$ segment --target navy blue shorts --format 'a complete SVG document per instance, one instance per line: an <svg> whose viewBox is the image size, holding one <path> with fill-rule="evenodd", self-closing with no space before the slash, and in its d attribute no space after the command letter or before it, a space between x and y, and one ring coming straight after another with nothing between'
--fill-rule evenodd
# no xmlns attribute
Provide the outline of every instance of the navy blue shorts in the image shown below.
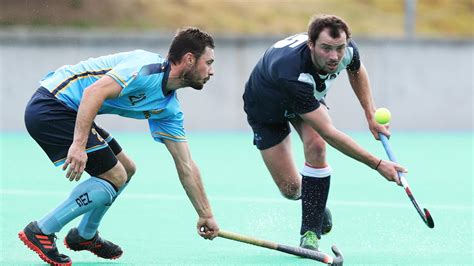
<svg viewBox="0 0 474 266"><path fill-rule="evenodd" d="M289 135L291 131L290 126L288 121L281 122L268 124L264 123L260 123L251 119L250 117L247 117L247 121L252 128L254 134L253 143L259 150L264 150L272 147L280 143Z"/></svg>
<svg viewBox="0 0 474 266"><path fill-rule="evenodd" d="M291 133L290 122L295 119L302 119L299 115L293 113L287 114L285 112L286 121L282 120L280 116L276 115L274 121L269 123L265 122L260 122L252 117L258 117L259 113L249 108L246 109L247 117L247 122L251 127L253 131L254 135L253 140L253 144L260 150L264 150L272 147L280 143ZM320 100L321 105L323 105L329 109L324 101L325 100Z"/></svg>
<svg viewBox="0 0 474 266"><path fill-rule="evenodd" d="M40 87L33 95L27 105L24 118L26 127L30 135L41 147L56 166L62 165L65 161L70 146L73 140L77 112L59 100L45 88ZM104 173L112 168L116 165L118 160L116 156L122 149L116 140L106 131L94 123L93 123L86 146L86 151L88 155L88 160L85 169L86 172L93 176L97 176Z"/></svg>

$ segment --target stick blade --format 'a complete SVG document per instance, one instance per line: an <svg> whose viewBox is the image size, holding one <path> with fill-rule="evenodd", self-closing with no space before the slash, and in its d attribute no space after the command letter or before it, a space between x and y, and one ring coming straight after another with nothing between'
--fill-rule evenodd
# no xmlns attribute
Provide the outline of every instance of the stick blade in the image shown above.
<svg viewBox="0 0 474 266"><path fill-rule="evenodd" d="M426 223L429 228L434 228L434 222L432 217L429 211L425 208L424 207L424 211L426 219Z"/></svg>
<svg viewBox="0 0 474 266"><path fill-rule="evenodd" d="M338 266L342 266L344 261L343 255L342 254L338 248L337 249L336 245L334 245L331 247L333 252L335 255L335 256L332 263L329 265Z"/></svg>

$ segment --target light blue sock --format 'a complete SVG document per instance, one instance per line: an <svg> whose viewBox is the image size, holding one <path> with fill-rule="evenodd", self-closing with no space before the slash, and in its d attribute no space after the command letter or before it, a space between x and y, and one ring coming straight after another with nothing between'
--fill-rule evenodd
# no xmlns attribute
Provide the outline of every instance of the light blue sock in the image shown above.
<svg viewBox="0 0 474 266"><path fill-rule="evenodd" d="M59 232L62 228L62 227L75 218L95 208L104 206L111 203L116 194L115 188L107 181L95 177L91 177L76 186L72 191L68 198L54 210L38 221L38 225L44 234L49 234Z"/></svg>
<svg viewBox="0 0 474 266"><path fill-rule="evenodd" d="M100 224L101 220L115 200L128 184L130 182L127 182L119 189L113 201L109 204L102 206L96 208L84 214L84 215L78 227L78 231L80 236L85 239L92 239L95 235Z"/></svg>

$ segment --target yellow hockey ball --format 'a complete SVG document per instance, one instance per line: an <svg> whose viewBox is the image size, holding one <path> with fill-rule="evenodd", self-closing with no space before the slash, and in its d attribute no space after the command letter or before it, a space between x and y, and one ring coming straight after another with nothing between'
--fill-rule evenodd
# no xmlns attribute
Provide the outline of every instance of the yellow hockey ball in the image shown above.
<svg viewBox="0 0 474 266"><path fill-rule="evenodd" d="M375 119L379 124L384 125L390 122L391 118L391 114L390 111L386 108L378 108L375 113Z"/></svg>

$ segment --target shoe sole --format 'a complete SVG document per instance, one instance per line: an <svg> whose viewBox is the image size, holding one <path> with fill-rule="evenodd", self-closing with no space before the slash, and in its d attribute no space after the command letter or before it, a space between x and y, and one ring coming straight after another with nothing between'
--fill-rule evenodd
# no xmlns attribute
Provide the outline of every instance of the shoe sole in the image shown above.
<svg viewBox="0 0 474 266"><path fill-rule="evenodd" d="M18 233L18 235L19 239L30 249L36 253L37 253L40 258L45 262L51 265L56 266L71 266L72 264L72 262L66 263L59 263L54 261L50 259L42 252L40 248L39 248L35 245L29 240L24 232L25 231L22 231Z"/></svg>
<svg viewBox="0 0 474 266"><path fill-rule="evenodd" d="M63 242L65 246L65 247L75 252L84 251L88 251L95 255L96 256L100 258L112 260L115 260L121 257L123 253L119 255L109 258L107 258L100 256L96 253L88 249L78 250L76 250L70 247L67 242L65 238Z"/></svg>

